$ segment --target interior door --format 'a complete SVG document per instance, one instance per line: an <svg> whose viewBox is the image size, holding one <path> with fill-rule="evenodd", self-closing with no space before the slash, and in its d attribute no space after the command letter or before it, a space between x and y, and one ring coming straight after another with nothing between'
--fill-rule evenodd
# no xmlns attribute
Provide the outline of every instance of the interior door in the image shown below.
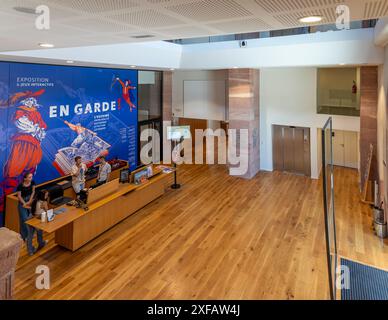
<svg viewBox="0 0 388 320"><path fill-rule="evenodd" d="M345 147L344 154L344 166L347 167L351 168L358 169L359 165L359 151L358 134L357 132L353 132L345 131L344 134L344 143Z"/></svg>
<svg viewBox="0 0 388 320"><path fill-rule="evenodd" d="M333 137L332 141L333 145L333 164L337 166L345 166L345 149L344 136L344 132L342 131L337 130L333 130Z"/></svg>
<svg viewBox="0 0 388 320"><path fill-rule="evenodd" d="M275 125L274 127L273 125L273 162L274 170L281 171L285 170L284 169L283 140L283 128L280 126Z"/></svg>
<svg viewBox="0 0 388 320"><path fill-rule="evenodd" d="M294 142L294 128L288 127L283 127L283 146L284 166L283 170L287 172L293 173L295 170L294 147L295 149Z"/></svg>
<svg viewBox="0 0 388 320"><path fill-rule="evenodd" d="M310 129L308 128L304 128L304 170L303 174L307 176L311 176L311 154L310 135Z"/></svg>
<svg viewBox="0 0 388 320"><path fill-rule="evenodd" d="M345 131L335 130L333 132L333 165L357 169L359 166L359 151L358 132Z"/></svg>
<svg viewBox="0 0 388 320"><path fill-rule="evenodd" d="M299 174L305 174L305 167L304 146L304 129L302 128L294 128L294 171L292 172Z"/></svg>

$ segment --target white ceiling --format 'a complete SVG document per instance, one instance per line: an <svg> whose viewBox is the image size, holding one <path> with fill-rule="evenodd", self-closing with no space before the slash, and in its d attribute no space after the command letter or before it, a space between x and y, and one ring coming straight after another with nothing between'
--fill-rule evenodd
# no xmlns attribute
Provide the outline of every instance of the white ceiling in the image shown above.
<svg viewBox="0 0 388 320"><path fill-rule="evenodd" d="M71 47L146 41L164 40L269 30L285 29L300 26L299 18L312 15L320 15L324 17L323 23L334 23L336 18L336 7L340 4L345 4L350 7L352 20L359 20L377 18L388 15L388 0L0 0L0 51L10 51L39 49L38 44L44 42L53 43L57 47ZM47 5L50 9L51 15L51 30L40 31L35 28L35 15L14 11L14 7L34 8L43 4ZM153 37L145 39L132 38L144 35L152 35Z"/></svg>

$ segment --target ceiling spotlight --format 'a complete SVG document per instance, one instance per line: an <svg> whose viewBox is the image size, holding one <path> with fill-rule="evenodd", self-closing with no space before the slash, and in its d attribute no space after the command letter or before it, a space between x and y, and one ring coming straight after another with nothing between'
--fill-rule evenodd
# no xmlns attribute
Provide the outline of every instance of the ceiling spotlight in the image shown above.
<svg viewBox="0 0 388 320"><path fill-rule="evenodd" d="M67 60L66 63L71 64L75 63L74 62L73 60Z"/></svg>
<svg viewBox="0 0 388 320"><path fill-rule="evenodd" d="M301 18L298 20L302 23L315 23L320 22L324 19L323 18L322 16L308 16L306 17Z"/></svg>
<svg viewBox="0 0 388 320"><path fill-rule="evenodd" d="M53 44L47 43L40 43L39 46L43 48L52 48L55 46Z"/></svg>
<svg viewBox="0 0 388 320"><path fill-rule="evenodd" d="M136 66L134 65L129 66L132 68L136 68Z"/></svg>
<svg viewBox="0 0 388 320"><path fill-rule="evenodd" d="M175 71L175 69L174 68L170 68L170 71Z"/></svg>
<svg viewBox="0 0 388 320"><path fill-rule="evenodd" d="M338 64L341 66L345 66L347 64L343 63Z"/></svg>

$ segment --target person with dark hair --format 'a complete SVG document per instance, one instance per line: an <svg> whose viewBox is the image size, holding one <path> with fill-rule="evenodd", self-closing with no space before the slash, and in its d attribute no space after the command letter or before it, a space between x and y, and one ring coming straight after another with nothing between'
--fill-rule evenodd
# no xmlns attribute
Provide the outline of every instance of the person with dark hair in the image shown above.
<svg viewBox="0 0 388 320"><path fill-rule="evenodd" d="M91 188L93 189L98 187L104 184L109 181L110 176L111 172L111 166L106 160L104 156L99 157L100 165L97 178L97 182Z"/></svg>
<svg viewBox="0 0 388 320"><path fill-rule="evenodd" d="M86 165L82 163L82 157L78 156L74 158L75 162L75 163L71 169L72 181L72 185L74 190L77 195L85 188L86 177L85 177L87 169Z"/></svg>
<svg viewBox="0 0 388 320"><path fill-rule="evenodd" d="M41 249L47 245L48 241L43 241L43 231L38 230L31 226L28 226L29 232L27 239L27 247L30 255L33 255L37 251ZM46 190L40 190L32 203L31 210L33 216L40 218L43 213L49 210L48 206L48 202L49 192ZM38 249L34 248L32 243L35 232L37 233Z"/></svg>
<svg viewBox="0 0 388 320"><path fill-rule="evenodd" d="M3 169L3 181L0 186L2 194L7 195L13 193L20 182L22 177L26 172L34 174L42 159L42 149L41 145L46 136L47 126L43 119L39 109L38 97L45 93L45 88L36 92L28 91L16 93L10 97L9 106L15 106L16 110L12 117L12 121L15 127L16 131L10 140L10 152ZM0 200L0 212L4 211L4 196Z"/></svg>
<svg viewBox="0 0 388 320"><path fill-rule="evenodd" d="M31 207L35 194L35 188L36 184L33 180L33 173L28 172L23 175L23 180L17 187L18 207L19 214L20 232L23 240L26 241L29 234L29 230L26 221L30 218L31 214ZM29 253L31 253L30 248L28 248Z"/></svg>

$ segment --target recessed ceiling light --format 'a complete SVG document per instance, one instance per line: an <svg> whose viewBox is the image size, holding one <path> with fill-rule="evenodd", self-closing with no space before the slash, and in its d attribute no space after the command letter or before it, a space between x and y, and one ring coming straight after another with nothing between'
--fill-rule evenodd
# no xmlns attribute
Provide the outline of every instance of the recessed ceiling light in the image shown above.
<svg viewBox="0 0 388 320"><path fill-rule="evenodd" d="M321 16L308 16L306 17L301 18L298 20L302 23L315 23L319 22L323 20L323 17Z"/></svg>
<svg viewBox="0 0 388 320"><path fill-rule="evenodd" d="M170 68L170 71L175 71L175 69L174 68Z"/></svg>
<svg viewBox="0 0 388 320"><path fill-rule="evenodd" d="M37 14L35 9L34 8L22 7L14 7L13 9L18 12L29 14L37 15L35 14Z"/></svg>
<svg viewBox="0 0 388 320"><path fill-rule="evenodd" d="M73 60L67 60L66 63L71 64L75 63L74 62Z"/></svg>
<svg viewBox="0 0 388 320"><path fill-rule="evenodd" d="M53 44L47 43L40 43L39 46L43 48L52 48L55 46Z"/></svg>
<svg viewBox="0 0 388 320"><path fill-rule="evenodd" d="M136 68L136 66L134 65L129 66L132 68Z"/></svg>
<svg viewBox="0 0 388 320"><path fill-rule="evenodd" d="M347 64L343 63L338 64L341 66L345 66Z"/></svg>
<svg viewBox="0 0 388 320"><path fill-rule="evenodd" d="M233 69L238 69L238 67L233 67Z"/></svg>

